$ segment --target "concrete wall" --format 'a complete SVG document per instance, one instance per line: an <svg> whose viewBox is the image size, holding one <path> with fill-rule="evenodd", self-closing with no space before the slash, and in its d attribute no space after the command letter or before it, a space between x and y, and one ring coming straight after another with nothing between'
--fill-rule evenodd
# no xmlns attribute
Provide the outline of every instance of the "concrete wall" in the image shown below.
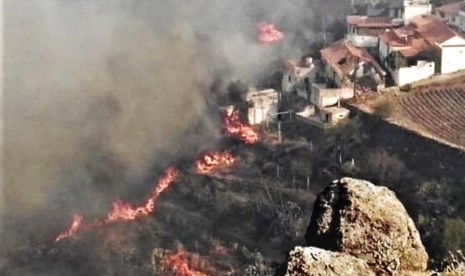
<svg viewBox="0 0 465 276"><path fill-rule="evenodd" d="M465 31L465 11L460 11L459 14L459 27L464 33Z"/></svg>
<svg viewBox="0 0 465 276"><path fill-rule="evenodd" d="M278 104L279 100L279 96L278 92L273 89L268 89L259 91L251 90L247 92L246 99L249 105L248 114L248 120L250 125L262 124L267 122L276 120L277 116Z"/></svg>
<svg viewBox="0 0 465 276"><path fill-rule="evenodd" d="M348 34L347 36L347 40L352 44L359 47L376 47L378 44L379 38L374 36L367 36L355 34Z"/></svg>
<svg viewBox="0 0 465 276"><path fill-rule="evenodd" d="M326 77L332 80L337 85L335 86L341 87L342 85L342 81L338 74L336 74L330 65L326 64L325 65L325 73Z"/></svg>
<svg viewBox="0 0 465 276"><path fill-rule="evenodd" d="M339 100L354 98L354 93L353 89L348 87L338 88L327 88L321 87L317 85L312 85L312 91L310 97L310 102L320 108L336 105Z"/></svg>
<svg viewBox="0 0 465 276"><path fill-rule="evenodd" d="M401 86L430 77L430 76L434 75L435 71L435 66L434 62L422 61L418 61L417 66L405 67L401 68L393 72L392 75L397 85Z"/></svg>
<svg viewBox="0 0 465 276"><path fill-rule="evenodd" d="M459 39L454 40L453 37L447 44L442 47L441 56L441 73L444 74L451 73L456 71L465 69L465 40Z"/></svg>
<svg viewBox="0 0 465 276"><path fill-rule="evenodd" d="M382 66L386 68L387 67L385 63L384 65L385 60L388 56L390 51L389 52L389 48L387 44L381 41L380 40L379 47L379 58L381 62L383 62Z"/></svg>
<svg viewBox="0 0 465 276"><path fill-rule="evenodd" d="M329 110L322 109L320 113L319 114L320 120L333 126L338 124L340 122L345 120L349 118L350 111L348 109L342 108L338 108L340 109L336 111L332 110L333 111Z"/></svg>
<svg viewBox="0 0 465 276"><path fill-rule="evenodd" d="M403 14L404 19L404 23L407 25L413 17L421 15L427 15L431 14L432 6L431 4L414 4L413 1L406 0L405 2L404 0L404 16Z"/></svg>
<svg viewBox="0 0 465 276"><path fill-rule="evenodd" d="M295 80L292 74L288 71L284 71L283 73L282 84L282 91L286 93L288 93L292 92L295 82Z"/></svg>
<svg viewBox="0 0 465 276"><path fill-rule="evenodd" d="M254 125L266 123L267 121L271 122L276 120L277 116L276 114L278 110L277 108L277 104L270 104L270 105L254 107L250 107L248 110L248 120L250 125Z"/></svg>
<svg viewBox="0 0 465 276"><path fill-rule="evenodd" d="M295 78L295 77L291 72L286 70L283 72L283 76L281 86L283 92L285 93L289 93L295 90L297 91L298 95L307 99L307 93L305 85L305 78L308 78L309 84L313 82L315 82L314 81L316 77L316 71L318 71L314 69L304 78L299 80Z"/></svg>

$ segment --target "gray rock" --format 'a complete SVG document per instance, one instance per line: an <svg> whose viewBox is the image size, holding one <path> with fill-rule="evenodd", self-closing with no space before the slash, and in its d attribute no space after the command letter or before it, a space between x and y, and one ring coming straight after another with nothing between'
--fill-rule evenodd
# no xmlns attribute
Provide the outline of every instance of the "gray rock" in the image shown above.
<svg viewBox="0 0 465 276"><path fill-rule="evenodd" d="M404 273L411 271L421 272L426 270L428 257L415 225L402 204L391 190L385 187L376 186L370 182L349 178L345 178L334 182L321 193L316 200L310 224L307 230L306 237L307 245L348 254L364 260L378 274L391 274L402 271Z"/></svg>
<svg viewBox="0 0 465 276"><path fill-rule="evenodd" d="M352 276L358 276L362 275L367 276L376 275L369 267L365 261L352 256L348 254L333 252L314 247L296 247L290 254L290 258L287 269L286 276L333 276L337 275Z"/></svg>

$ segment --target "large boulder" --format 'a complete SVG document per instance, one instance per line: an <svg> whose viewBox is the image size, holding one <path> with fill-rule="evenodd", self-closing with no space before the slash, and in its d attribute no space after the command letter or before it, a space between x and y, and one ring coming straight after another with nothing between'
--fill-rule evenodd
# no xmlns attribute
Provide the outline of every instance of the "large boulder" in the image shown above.
<svg viewBox="0 0 465 276"><path fill-rule="evenodd" d="M396 272L422 271L426 270L428 257L415 225L402 204L396 197L394 193L385 187L376 186L370 182L349 178L344 178L329 185L317 198L309 226L305 237L308 245L339 252L346 253L366 261L373 271L379 274L392 274Z"/></svg>
<svg viewBox="0 0 465 276"><path fill-rule="evenodd" d="M334 276L338 275L353 276L361 276L359 275L368 276L375 275L364 260L354 257L348 254L328 251L326 250L314 247L297 247L291 252L287 268L286 276Z"/></svg>

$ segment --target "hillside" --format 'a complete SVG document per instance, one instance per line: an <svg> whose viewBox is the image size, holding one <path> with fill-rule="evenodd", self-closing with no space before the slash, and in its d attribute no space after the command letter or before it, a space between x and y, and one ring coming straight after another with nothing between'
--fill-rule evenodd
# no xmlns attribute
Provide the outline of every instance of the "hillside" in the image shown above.
<svg viewBox="0 0 465 276"><path fill-rule="evenodd" d="M424 136L459 149L465 150L465 86L461 86L434 88L426 88L420 89L397 98L395 102L398 105L396 111L391 118L392 122L412 130Z"/></svg>

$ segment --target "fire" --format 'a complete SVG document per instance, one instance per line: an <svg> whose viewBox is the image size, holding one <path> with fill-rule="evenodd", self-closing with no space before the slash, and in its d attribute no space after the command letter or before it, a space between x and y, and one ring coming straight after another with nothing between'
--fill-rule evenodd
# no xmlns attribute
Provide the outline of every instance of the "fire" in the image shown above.
<svg viewBox="0 0 465 276"><path fill-rule="evenodd" d="M109 212L106 218L102 221L95 221L87 224L83 223L84 217L81 215L74 215L73 218L72 223L69 229L59 234L55 241L56 242L74 235L81 229L87 229L99 227L109 223L120 221L130 221L142 216L148 215L154 211L156 199L176 180L179 173L177 169L173 167L171 167L166 170L164 177L160 178L149 198L141 205L136 207L119 199L116 199L112 204Z"/></svg>
<svg viewBox="0 0 465 276"><path fill-rule="evenodd" d="M179 251L179 252L169 255L164 258L162 262L163 266L164 266L171 269L175 272L176 276L207 276L207 274L195 270L190 267L189 264L186 254L184 251Z"/></svg>
<svg viewBox="0 0 465 276"><path fill-rule="evenodd" d="M260 43L265 44L271 44L276 43L280 41L284 38L284 34L275 27L273 23L262 22L258 24L259 33L259 37Z"/></svg>
<svg viewBox="0 0 465 276"><path fill-rule="evenodd" d="M135 207L118 199L113 202L110 210L105 221L107 223L119 221L128 221L136 219L138 217L147 215L153 212L155 207L155 201L160 195L164 191L174 182L178 175L178 171L172 167L165 172L165 176L160 179L150 197L141 206Z"/></svg>
<svg viewBox="0 0 465 276"><path fill-rule="evenodd" d="M227 133L237 136L243 141L247 144L255 144L258 140L258 135L256 131L251 127L241 122L240 121L238 110L233 106L226 109L224 116L224 128Z"/></svg>
<svg viewBox="0 0 465 276"><path fill-rule="evenodd" d="M198 174L207 174L217 169L230 167L235 163L235 159L233 155L227 151L222 152L208 152L195 162L195 166Z"/></svg>
<svg viewBox="0 0 465 276"><path fill-rule="evenodd" d="M69 237L74 235L79 229L82 223L84 217L82 215L76 214L72 216L73 217L71 225L69 229L59 234L55 240L55 242L57 242L61 240Z"/></svg>

